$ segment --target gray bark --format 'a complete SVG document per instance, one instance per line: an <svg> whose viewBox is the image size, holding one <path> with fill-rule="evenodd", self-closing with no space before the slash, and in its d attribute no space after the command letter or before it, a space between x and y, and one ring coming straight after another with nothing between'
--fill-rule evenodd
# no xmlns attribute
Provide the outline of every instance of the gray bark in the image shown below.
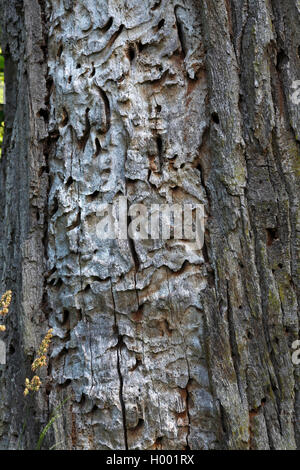
<svg viewBox="0 0 300 470"><path fill-rule="evenodd" d="M299 0L155 0L110 0L11 0L9 4L3 2L2 41L6 62L7 103L5 144L1 163L0 198L0 269L2 290L9 287L14 293L14 303L7 327L8 362L1 375L0 438L1 448L16 448L24 420L24 405L28 401L30 420L20 444L31 449L50 412L66 397L70 397L46 444L71 449L300 449L300 417L299 366L292 365L291 345L299 336L299 186L300 180L299 149L300 107L291 100L294 80L300 79ZM207 213L204 250L193 252L186 241L101 241L96 237L97 209L101 203L114 201L120 195L126 195L130 203L203 203ZM26 400L22 397L23 385L36 349L49 324L54 330L52 353L42 392Z"/></svg>

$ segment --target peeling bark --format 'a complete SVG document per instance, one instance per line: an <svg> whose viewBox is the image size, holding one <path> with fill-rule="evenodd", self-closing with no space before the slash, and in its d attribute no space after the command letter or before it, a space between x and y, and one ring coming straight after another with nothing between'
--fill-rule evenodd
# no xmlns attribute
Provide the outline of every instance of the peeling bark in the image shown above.
<svg viewBox="0 0 300 470"><path fill-rule="evenodd" d="M81 0L14 0L4 5L3 48L6 58L6 78L8 85L6 136L1 168L0 205L1 218L0 263L2 289L11 288L15 293L14 309L7 329L8 363L1 376L0 441L2 448L15 448L22 428L22 386L36 347L49 324L55 333L46 389L30 401L30 412L36 409L35 424L26 430L21 446L31 448L50 411L66 397L71 396L48 441L62 449L292 449L300 447L299 420L299 368L291 362L291 345L299 336L299 132L300 106L292 102L293 82L300 78L299 0L193 0L131 1ZM207 223L203 251L191 251L188 241L99 240L96 235L98 205L115 201L119 195L127 196L129 204L189 203L206 205Z"/></svg>

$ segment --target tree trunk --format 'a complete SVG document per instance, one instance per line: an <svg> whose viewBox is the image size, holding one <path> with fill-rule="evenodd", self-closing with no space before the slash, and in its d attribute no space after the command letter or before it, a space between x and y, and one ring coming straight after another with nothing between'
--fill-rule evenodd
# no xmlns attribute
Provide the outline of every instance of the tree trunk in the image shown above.
<svg viewBox="0 0 300 470"><path fill-rule="evenodd" d="M1 2L6 84L6 127L0 179L0 264L2 288L14 290L14 300L5 337L8 359L1 376L0 437L1 448L34 448L40 431L54 408L69 397L44 446L70 449L300 449L300 421L299 366L292 364L292 343L299 337L300 155L299 149L300 107L295 96L295 81L300 78L300 9L299 0L124 0L10 0ZM96 235L99 205L115 201L122 194L130 204L204 204L207 217L203 250L192 251L186 240L101 240ZM39 343L50 325L54 330L51 358L41 391L30 397L23 398L24 382Z"/></svg>

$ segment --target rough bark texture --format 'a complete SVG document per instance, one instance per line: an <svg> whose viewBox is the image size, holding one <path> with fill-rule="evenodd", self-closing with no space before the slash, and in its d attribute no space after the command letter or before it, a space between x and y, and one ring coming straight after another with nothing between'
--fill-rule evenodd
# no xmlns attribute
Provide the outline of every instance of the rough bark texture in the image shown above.
<svg viewBox="0 0 300 470"><path fill-rule="evenodd" d="M48 137L47 127L40 110L45 107L47 63L45 54L46 48L42 19L42 11L38 1L15 1L10 2L1 1L2 48L5 58L5 79L6 83L5 136L1 162L0 183L0 267L1 293L9 286L13 291L12 313L7 320L7 333L4 337L8 354L6 367L1 367L0 436L1 448L16 448L25 421L27 421L26 432L21 445L31 449L36 443L36 437L48 419L48 405L43 392L25 404L23 398L24 380L30 373L30 364L47 324L44 304L45 240L48 175L43 143Z"/></svg>
<svg viewBox="0 0 300 470"><path fill-rule="evenodd" d="M5 147L1 164L1 218L0 263L2 288L12 288L16 299L7 329L8 363L1 376L1 448L15 448L24 420L22 386L35 349L50 324L55 333L46 389L30 400L29 413L36 412L21 441L23 448L32 446L49 412L66 397L71 396L48 441L63 449L300 449L300 414L299 369L291 363L291 344L299 336L299 260L300 106L292 103L293 82L300 78L300 0L144 0L48 0L13 0L3 5L3 48L6 57L7 103ZM127 195L129 203L204 203L208 217L203 251L191 251L187 241L101 241L96 237L97 209L101 203L114 201L120 195Z"/></svg>

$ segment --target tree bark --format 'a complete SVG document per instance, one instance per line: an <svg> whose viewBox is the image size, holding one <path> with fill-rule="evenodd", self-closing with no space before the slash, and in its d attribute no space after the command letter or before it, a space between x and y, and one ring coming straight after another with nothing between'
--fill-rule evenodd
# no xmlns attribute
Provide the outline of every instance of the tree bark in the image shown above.
<svg viewBox="0 0 300 470"><path fill-rule="evenodd" d="M2 46L5 56L6 92L6 126L0 178L0 265L2 289L13 289L14 302L7 326L8 361L1 374L0 448L32 448L51 411L69 396L44 446L68 449L300 449L300 414L299 369L291 360L292 344L299 336L299 262L300 106L292 99L295 81L300 78L300 9L299 0L143 0L76 0L12 0L2 3ZM97 211L101 204L115 201L119 194L128 197L128 204L204 203L207 217L204 249L192 252L186 240L103 241L96 237ZM50 325L54 330L52 353L42 390L29 398L23 398L24 381L41 338ZM21 436L26 412L30 419Z"/></svg>

